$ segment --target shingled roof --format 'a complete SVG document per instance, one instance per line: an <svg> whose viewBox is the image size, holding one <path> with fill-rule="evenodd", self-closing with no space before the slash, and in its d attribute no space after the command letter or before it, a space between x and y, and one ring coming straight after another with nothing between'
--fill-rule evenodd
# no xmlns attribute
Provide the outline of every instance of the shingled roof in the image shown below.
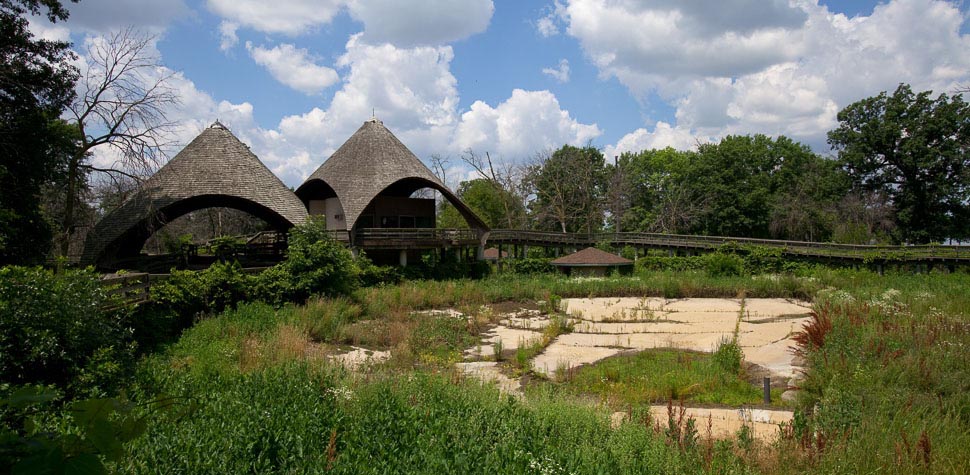
<svg viewBox="0 0 970 475"><path fill-rule="evenodd" d="M604 266L621 266L632 265L633 261L599 249L592 247L587 248L566 256L561 257L550 262L557 266L570 267L593 266L601 267Z"/></svg>
<svg viewBox="0 0 970 475"><path fill-rule="evenodd" d="M362 212L374 198L383 192L396 196L406 197L418 189L430 187L442 193L460 212L473 228L488 230L487 225L453 193L399 140L375 117L367 121L296 190L296 194L305 202L314 198L314 190L319 188L321 182L329 187L340 201L348 228L352 230Z"/></svg>
<svg viewBox="0 0 970 475"><path fill-rule="evenodd" d="M188 212L209 207L232 207L251 213L281 230L303 223L307 216L306 209L297 197L237 138L223 125L217 122L205 130L149 179L128 199L118 208L110 212L97 223L86 239L82 262L92 264L115 258L137 255L150 234L163 224Z"/></svg>

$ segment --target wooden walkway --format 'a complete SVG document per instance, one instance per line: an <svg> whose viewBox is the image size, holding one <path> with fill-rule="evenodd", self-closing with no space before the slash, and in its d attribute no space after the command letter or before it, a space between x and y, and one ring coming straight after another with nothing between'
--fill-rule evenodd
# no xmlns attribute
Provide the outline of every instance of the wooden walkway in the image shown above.
<svg viewBox="0 0 970 475"><path fill-rule="evenodd" d="M781 249L782 255L819 260L877 263L888 262L925 263L929 262L970 264L970 246L926 245L903 246L859 245L780 240L711 236L675 235L651 233L564 233L500 229L489 232L486 242L488 246L510 245L515 246L536 246L550 248L575 249L606 243L614 247L629 246L638 249L656 249L672 251L704 252L714 250L724 245L757 246Z"/></svg>

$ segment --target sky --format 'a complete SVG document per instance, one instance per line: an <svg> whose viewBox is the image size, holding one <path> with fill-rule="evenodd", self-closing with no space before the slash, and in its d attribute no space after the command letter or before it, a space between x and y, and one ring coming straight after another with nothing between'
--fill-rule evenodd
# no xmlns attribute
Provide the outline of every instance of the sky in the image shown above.
<svg viewBox="0 0 970 475"><path fill-rule="evenodd" d="M687 150L732 134L786 135L828 155L825 133L837 126L837 112L851 103L907 83L915 89L949 94L970 84L970 4L938 0L842 1L830 0L422 0L85 0L69 5L71 19L54 25L35 17L30 26L37 36L73 41L83 71L86 47L100 36L130 25L155 37L151 50L161 64L154 74L167 77L181 100L166 113L176 125L173 138L183 146L217 119L226 125L289 186L297 186L374 114L426 164L434 154L447 160L449 185L474 176L459 158L468 150L510 163L525 163L564 144L598 146L608 158L624 152L667 147ZM115 160L107 149L95 153L102 164Z"/></svg>

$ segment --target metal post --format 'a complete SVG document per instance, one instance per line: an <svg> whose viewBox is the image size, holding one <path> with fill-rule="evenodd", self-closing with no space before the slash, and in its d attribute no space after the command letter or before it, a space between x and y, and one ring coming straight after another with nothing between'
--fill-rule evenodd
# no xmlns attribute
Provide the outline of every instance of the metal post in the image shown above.
<svg viewBox="0 0 970 475"><path fill-rule="evenodd" d="M763 388L764 404L771 404L770 381L770 377L765 376L767 377L763 377Z"/></svg>

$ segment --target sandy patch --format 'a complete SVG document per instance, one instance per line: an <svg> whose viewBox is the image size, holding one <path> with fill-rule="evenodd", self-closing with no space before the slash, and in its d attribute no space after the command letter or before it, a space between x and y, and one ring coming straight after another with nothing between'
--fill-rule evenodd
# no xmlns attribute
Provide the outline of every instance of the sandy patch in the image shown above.
<svg viewBox="0 0 970 475"><path fill-rule="evenodd" d="M329 356L330 359L342 365L349 370L355 371L367 366L385 361L390 357L390 351L376 351L358 347L353 347L351 351L345 353Z"/></svg>
<svg viewBox="0 0 970 475"><path fill-rule="evenodd" d="M588 364L616 355L625 349L619 348L588 346L569 346L555 342L532 360L533 370L551 379L555 378L558 369L568 370L586 364Z"/></svg>
<svg viewBox="0 0 970 475"><path fill-rule="evenodd" d="M504 393L510 394L518 397L522 396L520 380L510 378L501 372L496 362L464 362L456 364L456 368L463 374L480 380L486 383L494 383Z"/></svg>
<svg viewBox="0 0 970 475"><path fill-rule="evenodd" d="M465 351L466 357L477 358L485 358L494 356L494 346L497 342L501 342L503 350L514 350L526 345L531 341L541 337L541 332L537 331L515 328L510 328L503 325L498 325L483 333L483 339L481 345L469 349Z"/></svg>
<svg viewBox="0 0 970 475"><path fill-rule="evenodd" d="M688 298L668 301L664 306L662 310L669 312L730 312L737 316L741 308L741 304L740 300L732 299L708 298Z"/></svg>
<svg viewBox="0 0 970 475"><path fill-rule="evenodd" d="M686 407L684 417L694 417L699 436L706 437L709 420L711 436L715 438L731 438L735 436L742 426L746 425L751 428L753 437L765 441L774 440L779 435L780 423L791 421L794 414L790 411L755 409L744 408L738 409L709 408L696 408ZM668 407L664 405L651 406L651 412L657 424L663 427L667 426L669 418ZM674 407L675 413L681 409Z"/></svg>
<svg viewBox="0 0 970 475"><path fill-rule="evenodd" d="M648 298L609 298L577 299L563 299L559 306L567 315L582 315L582 319L590 321L626 321L653 320L655 312L660 312L667 301L662 298L652 297Z"/></svg>

